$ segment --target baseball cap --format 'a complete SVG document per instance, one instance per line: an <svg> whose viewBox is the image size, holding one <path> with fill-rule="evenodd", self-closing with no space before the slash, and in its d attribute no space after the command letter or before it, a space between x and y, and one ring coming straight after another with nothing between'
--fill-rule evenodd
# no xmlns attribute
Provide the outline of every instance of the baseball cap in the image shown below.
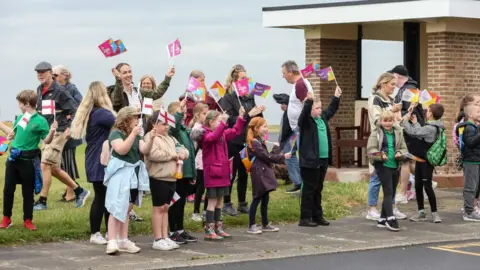
<svg viewBox="0 0 480 270"><path fill-rule="evenodd" d="M117 121L121 122L125 120L129 117L131 116L140 115L140 113L138 109L134 107L130 106L129 106L122 108L117 114Z"/></svg>
<svg viewBox="0 0 480 270"><path fill-rule="evenodd" d="M45 71L52 70L52 65L50 63L43 61L41 62L40 63L36 65L35 70L35 71L39 72L40 71Z"/></svg>
<svg viewBox="0 0 480 270"><path fill-rule="evenodd" d="M403 76L408 77L409 75L408 69L404 66L402 65L398 65L396 66L391 70L387 72L392 73L396 73Z"/></svg>
<svg viewBox="0 0 480 270"><path fill-rule="evenodd" d="M273 97L275 101L279 104L283 104L288 105L289 101L289 95L282 93L280 94L274 94Z"/></svg>

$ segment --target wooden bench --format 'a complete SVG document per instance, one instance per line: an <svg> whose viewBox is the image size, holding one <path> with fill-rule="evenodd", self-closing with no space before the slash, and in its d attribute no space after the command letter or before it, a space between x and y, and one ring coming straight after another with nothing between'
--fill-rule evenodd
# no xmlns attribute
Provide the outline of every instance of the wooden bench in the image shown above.
<svg viewBox="0 0 480 270"><path fill-rule="evenodd" d="M341 168L341 148L357 148L357 160L355 161L358 165L358 167L362 167L362 159L363 157L362 152L362 148L367 147L368 140L371 130L368 115L368 111L366 108L362 108L361 111L360 125L351 127L336 127L336 141L337 157L336 155L337 168ZM341 139L341 131L350 131L352 130L356 131L356 139Z"/></svg>

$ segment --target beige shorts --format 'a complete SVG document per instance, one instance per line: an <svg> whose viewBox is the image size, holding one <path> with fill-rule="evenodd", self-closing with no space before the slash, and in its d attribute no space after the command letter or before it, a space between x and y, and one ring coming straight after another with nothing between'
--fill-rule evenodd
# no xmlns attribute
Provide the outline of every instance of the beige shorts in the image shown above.
<svg viewBox="0 0 480 270"><path fill-rule="evenodd" d="M64 135L63 132L58 132L56 133L55 133L54 137L51 143L44 146L42 153L42 158L41 162L47 164L57 167L61 166L62 155L63 149L65 145L68 140Z"/></svg>

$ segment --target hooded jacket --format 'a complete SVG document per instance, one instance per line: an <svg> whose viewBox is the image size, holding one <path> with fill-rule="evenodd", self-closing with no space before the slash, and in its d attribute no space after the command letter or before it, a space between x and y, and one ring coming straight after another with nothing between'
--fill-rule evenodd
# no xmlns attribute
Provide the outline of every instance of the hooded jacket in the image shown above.
<svg viewBox="0 0 480 270"><path fill-rule="evenodd" d="M195 158L195 153L193 141L190 139L190 135L191 129L182 124L184 116L184 114L178 112L174 114L175 120L175 127L169 127L169 134L177 139L179 143L187 149L190 154L186 160L184 160L183 167L183 174L184 178L189 178L196 179Z"/></svg>
<svg viewBox="0 0 480 270"><path fill-rule="evenodd" d="M393 100L390 96L386 98L378 91L368 98L368 111L369 121L371 126L371 130L374 130L377 126L380 116L384 111L389 110L390 110L393 104Z"/></svg>
<svg viewBox="0 0 480 270"><path fill-rule="evenodd" d="M430 121L426 123L422 127L418 122L413 124L409 121L408 117L404 116L402 120L401 125L404 129L405 134L409 136L410 140L408 149L410 153L420 158L425 159L428 151L433 144L439 136L441 131L446 129L442 119Z"/></svg>
<svg viewBox="0 0 480 270"><path fill-rule="evenodd" d="M462 157L464 162L473 162L475 163L480 162L480 127L469 121L468 121L457 124L456 134L459 135L459 129L464 126L464 130L461 138L463 145Z"/></svg>

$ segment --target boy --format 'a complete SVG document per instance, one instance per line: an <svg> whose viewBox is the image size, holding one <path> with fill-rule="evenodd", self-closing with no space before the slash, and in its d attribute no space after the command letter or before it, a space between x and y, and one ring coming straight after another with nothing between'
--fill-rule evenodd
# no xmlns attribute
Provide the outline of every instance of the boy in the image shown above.
<svg viewBox="0 0 480 270"><path fill-rule="evenodd" d="M194 154L190 154L187 159L183 161L183 178L176 181L176 192L181 198L169 208L168 212L169 223L171 235L170 238L178 244L185 244L189 242L196 242L198 239L184 230L184 213L188 187L193 183L196 178L195 156ZM175 116L175 127L169 129L169 134L177 139L177 141L187 149L191 153L195 153L195 150L193 142L190 138L191 129L187 128L183 123L184 116L186 111L186 105L187 99L184 99L180 102L172 102L168 107L168 112Z"/></svg>
<svg viewBox="0 0 480 270"><path fill-rule="evenodd" d="M403 118L401 125L404 129L404 132L409 135L410 139L409 149L411 154L426 161L424 162L416 162L415 171L415 190L418 209L418 213L410 218L410 221L417 222L426 220L426 215L424 209L424 187L428 198L431 209L433 223L441 223L440 217L437 211L437 206L435 194L432 186L432 182L434 166L431 165L427 159L427 152L440 135L441 131L445 129L442 118L444 113L444 107L440 104L433 104L428 108L426 116L428 122L423 126L418 122L415 114L413 114L413 105L411 108Z"/></svg>
<svg viewBox="0 0 480 270"><path fill-rule="evenodd" d="M370 159L371 164L373 165L381 183L384 195L381 214L377 224L378 228L387 228L391 231L399 231L399 225L393 211L393 193L397 186L399 178L398 168L402 165L398 161L402 159L402 155L408 153L404 139L402 129L394 124L395 120L395 114L391 111L387 110L382 113L376 128L372 131L368 140L367 149Z"/></svg>
<svg viewBox="0 0 480 270"><path fill-rule="evenodd" d="M470 105L466 106L464 110L466 115L465 122L458 124L457 129L457 135L460 128L464 127L463 135L460 144L462 152L464 175L464 189L463 193L464 199L464 212L463 221L473 221L477 222L480 221L480 214L476 211L474 211L474 200L480 180L480 127L475 124L480 122L480 107L470 103Z"/></svg>
<svg viewBox="0 0 480 270"><path fill-rule="evenodd" d="M13 129L0 122L0 129L8 135L9 139L13 139L11 146L9 158L6 163L3 205L3 217L0 229L8 229L12 224L11 220L15 189L17 184L22 184L24 220L24 227L29 230L37 230L32 222L33 216L34 188L37 180L41 183L42 179L37 179L35 164L38 159L40 154L40 150L38 146L42 139L47 145L52 141L57 125L55 121L50 128L44 117L35 112L35 108L37 101L37 94L32 90L24 90L17 95L18 106L23 113L15 121ZM28 118L29 114L32 117Z"/></svg>
<svg viewBox="0 0 480 270"><path fill-rule="evenodd" d="M303 181L303 188L301 194L301 210L299 226L309 227L324 226L328 226L329 222L324 219L321 202L324 179L327 171L328 166L332 161L332 150L331 137L328 125L328 121L333 117L338 109L341 93L341 89L337 86L334 97L326 110L322 112L321 103L320 99L313 99L313 92L308 92L304 102L304 106L300 115L298 123L301 138L299 142L300 170Z"/></svg>

